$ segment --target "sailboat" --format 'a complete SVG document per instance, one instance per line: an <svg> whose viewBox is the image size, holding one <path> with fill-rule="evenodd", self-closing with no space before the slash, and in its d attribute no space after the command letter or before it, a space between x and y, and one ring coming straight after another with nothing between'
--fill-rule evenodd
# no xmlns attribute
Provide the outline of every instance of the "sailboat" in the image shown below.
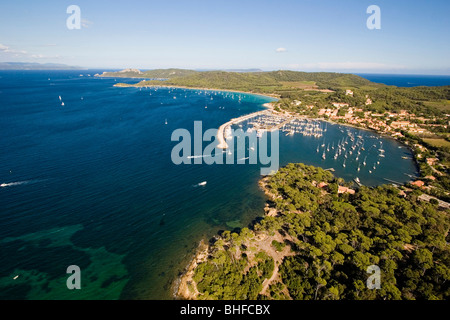
<svg viewBox="0 0 450 320"><path fill-rule="evenodd" d="M165 121L166 126L168 123L166 118Z"/></svg>

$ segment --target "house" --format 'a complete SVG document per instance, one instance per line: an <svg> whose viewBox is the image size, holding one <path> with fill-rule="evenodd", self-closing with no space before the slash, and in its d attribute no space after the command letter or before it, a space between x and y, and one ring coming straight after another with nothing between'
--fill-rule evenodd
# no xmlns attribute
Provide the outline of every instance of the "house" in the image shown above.
<svg viewBox="0 0 450 320"><path fill-rule="evenodd" d="M422 128L415 128L417 129L413 129L409 130L409 132L414 133L426 133L426 130Z"/></svg>
<svg viewBox="0 0 450 320"><path fill-rule="evenodd" d="M332 103L333 106L336 107L340 108L341 107L347 107L350 105L347 103Z"/></svg>
<svg viewBox="0 0 450 320"><path fill-rule="evenodd" d="M426 149L426 148L419 144L414 144L414 147L418 148L420 151L425 151Z"/></svg>
<svg viewBox="0 0 450 320"><path fill-rule="evenodd" d="M403 137L403 135L399 132L395 132L397 133L393 133L392 136L393 137Z"/></svg>
<svg viewBox="0 0 450 320"><path fill-rule="evenodd" d="M317 186L317 187L322 188L326 187L328 184L324 182L320 182Z"/></svg>
<svg viewBox="0 0 450 320"><path fill-rule="evenodd" d="M338 194L347 193L351 194L355 194L355 190L351 189L347 187L341 186L339 186L338 189Z"/></svg>
<svg viewBox="0 0 450 320"><path fill-rule="evenodd" d="M353 91L351 90L346 90L346 93L344 94L348 95L353 96Z"/></svg>
<svg viewBox="0 0 450 320"><path fill-rule="evenodd" d="M412 124L408 121L394 121L391 123L391 127L395 129L406 128L415 126L416 125Z"/></svg>
<svg viewBox="0 0 450 320"><path fill-rule="evenodd" d="M336 116L338 111L339 110L333 109L320 109L318 113L319 116L324 115L330 117Z"/></svg>
<svg viewBox="0 0 450 320"><path fill-rule="evenodd" d="M426 184L424 182L420 180L417 180L411 183L411 184L416 186L418 187L422 187Z"/></svg>
<svg viewBox="0 0 450 320"><path fill-rule="evenodd" d="M427 164L431 166L436 165L439 160L438 158L426 158L426 160Z"/></svg>

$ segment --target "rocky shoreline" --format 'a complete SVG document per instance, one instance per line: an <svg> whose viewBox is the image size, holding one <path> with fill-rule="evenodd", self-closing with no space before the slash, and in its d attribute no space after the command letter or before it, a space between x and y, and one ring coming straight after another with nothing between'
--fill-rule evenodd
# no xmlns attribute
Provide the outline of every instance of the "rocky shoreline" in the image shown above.
<svg viewBox="0 0 450 320"><path fill-rule="evenodd" d="M191 300L195 300L199 293L193 280L195 273L195 269L198 265L206 260L209 254L209 246L202 240L201 240L194 256L190 262L186 267L182 275L176 279L174 287L174 298L178 299Z"/></svg>

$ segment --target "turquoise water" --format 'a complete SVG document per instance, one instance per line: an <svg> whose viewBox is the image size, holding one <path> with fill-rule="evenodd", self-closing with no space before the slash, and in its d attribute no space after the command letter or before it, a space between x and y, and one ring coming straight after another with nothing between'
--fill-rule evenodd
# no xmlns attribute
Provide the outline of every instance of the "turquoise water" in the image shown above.
<svg viewBox="0 0 450 320"><path fill-rule="evenodd" d="M170 141L173 130L183 128L193 131L194 120L203 120L203 129L217 128L229 119L260 110L270 98L245 94L177 89L145 89L112 87L119 80L89 77L86 71L62 71L0 72L0 186L0 299L171 299L171 284L190 258L200 239L214 235L220 230L245 226L261 214L265 199L257 184L260 174L259 165L173 165L170 153L176 142ZM368 131L328 124L325 136L319 139L280 134L281 165L291 162L302 162L335 169L337 175L349 179L358 176L363 184L372 185L386 183L385 177L402 183L417 173L413 161L400 158L411 154L394 140L379 137ZM323 161L321 144L332 146L350 135L363 137L368 164L380 162L371 174L367 168L356 172L358 162L348 157L346 168L342 167L343 156L335 160L330 152ZM81 290L69 291L66 286L68 265L78 265L81 269ZM369 147L382 141L386 156L380 160L378 149ZM120 79L120 81L134 83L136 79ZM197 186L201 181L207 181L206 186Z"/></svg>

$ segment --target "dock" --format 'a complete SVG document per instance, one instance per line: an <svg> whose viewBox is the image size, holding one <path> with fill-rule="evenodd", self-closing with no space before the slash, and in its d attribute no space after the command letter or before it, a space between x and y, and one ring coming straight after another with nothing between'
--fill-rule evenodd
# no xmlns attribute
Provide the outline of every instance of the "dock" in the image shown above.
<svg viewBox="0 0 450 320"><path fill-rule="evenodd" d="M269 111L265 110L261 111L242 116L238 118L235 118L220 126L217 133L217 138L219 142L219 144L216 148L222 149L226 149L228 148L228 144L226 143L226 139L224 135L225 132L227 128L240 123L241 122L245 121L254 117L268 113Z"/></svg>

